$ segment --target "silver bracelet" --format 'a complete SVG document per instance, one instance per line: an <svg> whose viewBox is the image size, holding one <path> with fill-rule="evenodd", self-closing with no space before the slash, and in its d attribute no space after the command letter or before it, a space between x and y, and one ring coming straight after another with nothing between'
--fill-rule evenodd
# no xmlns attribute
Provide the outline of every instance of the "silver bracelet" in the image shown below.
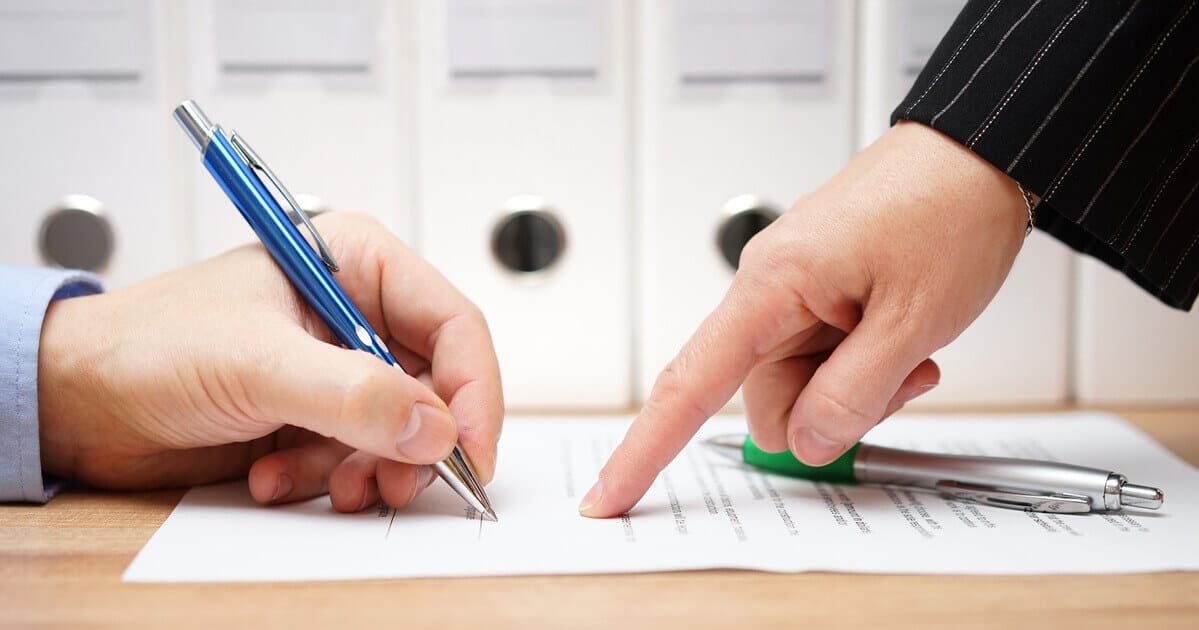
<svg viewBox="0 0 1199 630"><path fill-rule="evenodd" d="M1035 217L1035 209L1039 201L1034 194L1030 192L1017 181L1017 187L1026 205L1027 213L1026 237L1030 235L1034 229Z"/></svg>

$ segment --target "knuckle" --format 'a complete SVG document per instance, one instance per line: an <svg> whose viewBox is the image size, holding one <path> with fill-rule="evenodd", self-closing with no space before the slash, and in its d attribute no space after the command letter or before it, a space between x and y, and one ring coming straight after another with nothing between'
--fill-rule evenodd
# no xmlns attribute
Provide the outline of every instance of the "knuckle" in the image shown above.
<svg viewBox="0 0 1199 630"><path fill-rule="evenodd" d="M689 368L687 359L680 355L671 361L658 376L653 387L648 405L657 417L671 418L671 416L708 418L719 410L706 408L687 388Z"/></svg>
<svg viewBox="0 0 1199 630"><path fill-rule="evenodd" d="M463 315L469 324L486 332L490 335L489 325L483 310L476 304L472 301L467 300L464 309Z"/></svg>
<svg viewBox="0 0 1199 630"><path fill-rule="evenodd" d="M825 258L807 249L800 243L777 243L757 237L746 246L742 259L742 265L736 276L737 288L748 297L756 301L777 302L785 296L804 301L814 296L827 293L819 282L819 278L831 276L835 271Z"/></svg>
<svg viewBox="0 0 1199 630"><path fill-rule="evenodd" d="M656 378L652 391L651 399L657 402L681 400L687 398L684 394L685 373L684 359L677 357L669 362Z"/></svg>
<svg viewBox="0 0 1199 630"><path fill-rule="evenodd" d="M849 402L846 398L823 391L816 391L806 405L806 411L813 424L818 426L818 432L828 437L847 443L855 441L881 420L880 416L865 411Z"/></svg>
<svg viewBox="0 0 1199 630"><path fill-rule="evenodd" d="M740 263L739 267L752 270L762 267L766 261L767 262L772 251L767 233L765 230L754 235L743 247L740 254Z"/></svg>
<svg viewBox="0 0 1199 630"><path fill-rule="evenodd" d="M371 366L363 366L345 371L340 380L342 384L339 391L340 400L337 406L337 425L360 426L368 422L378 409L382 408L381 402L393 398L392 393L396 390L392 385L393 381L386 372Z"/></svg>

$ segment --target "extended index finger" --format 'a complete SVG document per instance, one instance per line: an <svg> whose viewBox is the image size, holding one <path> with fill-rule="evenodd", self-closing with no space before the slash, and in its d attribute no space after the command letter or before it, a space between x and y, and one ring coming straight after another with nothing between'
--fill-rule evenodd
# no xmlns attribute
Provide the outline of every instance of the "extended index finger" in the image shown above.
<svg viewBox="0 0 1199 630"><path fill-rule="evenodd" d="M579 512L588 517L609 517L625 513L644 495L662 469L678 454L700 427L732 397L757 360L764 321L761 316L762 304L735 282L717 309L711 313L657 379L649 399L600 473L598 482L582 501Z"/></svg>

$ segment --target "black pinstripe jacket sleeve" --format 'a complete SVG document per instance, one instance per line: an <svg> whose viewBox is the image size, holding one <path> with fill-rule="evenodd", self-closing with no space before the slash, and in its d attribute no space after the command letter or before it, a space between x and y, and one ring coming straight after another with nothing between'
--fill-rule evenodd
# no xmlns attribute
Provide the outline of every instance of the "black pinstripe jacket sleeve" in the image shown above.
<svg viewBox="0 0 1199 630"><path fill-rule="evenodd" d="M1077 250L1101 259L1171 306L1189 310L1199 292L1199 39L1199 0L970 0L924 68L911 91L892 114L892 121L907 119L927 124L964 144L1041 198L1036 225Z"/></svg>

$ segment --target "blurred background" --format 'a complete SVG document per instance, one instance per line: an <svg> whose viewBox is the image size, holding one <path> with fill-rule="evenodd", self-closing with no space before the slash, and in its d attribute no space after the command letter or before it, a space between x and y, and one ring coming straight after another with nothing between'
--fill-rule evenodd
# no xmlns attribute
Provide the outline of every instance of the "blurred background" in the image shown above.
<svg viewBox="0 0 1199 630"><path fill-rule="evenodd" d="M645 399L655 376L728 288L743 244L805 192L815 189L879 133L965 0L0 0L0 263L95 269L111 290L254 240L253 234L201 165L199 155L170 116L179 101L192 97L219 123L242 133L310 212L369 212L430 260L483 309L493 330L510 410L623 411ZM992 307L960 338L939 354L943 383L913 407L1040 407L1073 404L1183 405L1199 403L1199 315L1169 310L1114 272L1034 232Z"/></svg>

